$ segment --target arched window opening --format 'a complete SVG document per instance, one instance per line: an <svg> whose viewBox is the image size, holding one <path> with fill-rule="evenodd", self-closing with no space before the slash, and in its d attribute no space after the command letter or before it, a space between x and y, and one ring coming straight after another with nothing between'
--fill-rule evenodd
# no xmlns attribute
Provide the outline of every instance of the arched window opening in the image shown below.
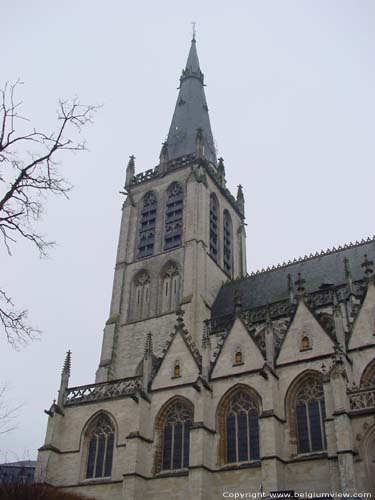
<svg viewBox="0 0 375 500"><path fill-rule="evenodd" d="M229 395L225 397L218 414L219 418L219 426L221 442L220 450L221 460L224 463L234 463L247 462L255 460L259 460L260 455L259 438L259 407L258 403L250 391L243 387L240 387Z"/></svg>
<svg viewBox="0 0 375 500"><path fill-rule="evenodd" d="M143 198L143 205L140 216L140 218L137 258L138 259L153 255L154 251L157 207L157 202L155 194L149 191Z"/></svg>
<svg viewBox="0 0 375 500"><path fill-rule="evenodd" d="M232 263L233 259L232 244L232 223L231 218L229 212L225 209L223 219L223 252L224 270L228 275L232 276L232 267L233 267Z"/></svg>
<svg viewBox="0 0 375 500"><path fill-rule="evenodd" d="M375 359L368 364L363 373L361 377L360 385L371 386L375 386Z"/></svg>
<svg viewBox="0 0 375 500"><path fill-rule="evenodd" d="M217 198L213 192L210 197L210 255L217 263L218 259L218 226L219 208Z"/></svg>
<svg viewBox="0 0 375 500"><path fill-rule="evenodd" d="M176 264L170 262L167 266L162 273L161 305L161 312L164 313L168 312L173 311L177 308L179 302L180 290L180 276Z"/></svg>
<svg viewBox="0 0 375 500"><path fill-rule="evenodd" d="M176 402L171 408L165 418L162 430L162 457L161 470L174 470L189 467L190 430L193 420L193 412L192 408L181 402Z"/></svg>
<svg viewBox="0 0 375 500"><path fill-rule="evenodd" d="M150 278L149 274L145 271L141 271L135 276L133 284L133 299L131 302L130 319L135 320L141 319L147 317L149 313L150 297Z"/></svg>
<svg viewBox="0 0 375 500"><path fill-rule="evenodd" d="M235 364L242 364L242 352L240 348L237 348L235 354Z"/></svg>
<svg viewBox="0 0 375 500"><path fill-rule="evenodd" d="M112 472L112 468L114 444L115 430L110 418L104 414L100 414L89 427L85 437L87 445L87 458L86 479L97 478L110 477Z"/></svg>
<svg viewBox="0 0 375 500"><path fill-rule="evenodd" d="M177 360L174 365L174 377L180 377L181 375L181 371L180 362Z"/></svg>
<svg viewBox="0 0 375 500"><path fill-rule="evenodd" d="M309 337L305 335L304 335L302 339L301 346L301 350L310 350L311 347Z"/></svg>
<svg viewBox="0 0 375 500"><path fill-rule="evenodd" d="M182 244L183 224L183 191L181 185L177 183L173 183L169 188L167 192L166 212L165 219L165 227L164 250L166 250L180 246Z"/></svg>
<svg viewBox="0 0 375 500"><path fill-rule="evenodd" d="M325 411L325 407L323 387L320 380L311 377L305 382L296 395L295 405L296 423L297 445L298 453L306 453L324 450L326 449L326 441L324 427Z"/></svg>

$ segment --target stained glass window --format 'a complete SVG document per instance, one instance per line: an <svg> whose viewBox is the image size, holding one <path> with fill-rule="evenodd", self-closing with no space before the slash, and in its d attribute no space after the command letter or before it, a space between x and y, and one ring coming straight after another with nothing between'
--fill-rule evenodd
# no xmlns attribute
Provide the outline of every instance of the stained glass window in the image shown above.
<svg viewBox="0 0 375 500"><path fill-rule="evenodd" d="M210 255L217 263L218 259L218 217L219 211L218 202L215 194L212 193L210 197Z"/></svg>
<svg viewBox="0 0 375 500"><path fill-rule="evenodd" d="M298 453L307 453L326 449L326 441L324 429L325 408L324 395L322 384L319 380L312 378L307 380L303 386L299 391L296 398L296 417Z"/></svg>
<svg viewBox="0 0 375 500"><path fill-rule="evenodd" d="M143 258L154 254L154 250L157 207L157 201L154 193L148 192L143 199L143 206L141 211L139 228L138 247L137 258Z"/></svg>
<svg viewBox="0 0 375 500"><path fill-rule="evenodd" d="M111 477L114 445L114 435L115 433L113 425L108 416L102 414L97 417L88 430L86 437L88 444L87 464L86 473L86 478L94 478Z"/></svg>
<svg viewBox="0 0 375 500"><path fill-rule="evenodd" d="M162 432L163 432L162 439L162 470L174 470L188 467L189 463L189 455L190 437L189 433L191 425L193 421L193 414L192 410L181 403L176 403L171 409L166 417Z"/></svg>
<svg viewBox="0 0 375 500"><path fill-rule="evenodd" d="M235 393L230 402L227 409L225 419L226 445L226 463L251 461L259 459L259 432L258 409L252 397L245 390L240 390Z"/></svg>
<svg viewBox="0 0 375 500"><path fill-rule="evenodd" d="M182 245L183 223L183 191L181 185L177 183L173 183L170 187L167 192L166 212L165 219L164 251Z"/></svg>

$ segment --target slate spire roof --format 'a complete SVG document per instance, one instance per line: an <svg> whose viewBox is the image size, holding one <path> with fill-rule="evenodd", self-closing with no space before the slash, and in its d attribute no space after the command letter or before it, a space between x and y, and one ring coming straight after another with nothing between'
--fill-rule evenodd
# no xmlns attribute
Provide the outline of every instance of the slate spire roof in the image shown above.
<svg viewBox="0 0 375 500"><path fill-rule="evenodd" d="M195 152L195 141L198 128L202 130L204 141L204 158L213 163L216 167L217 161L213 137L210 122L207 103L204 90L204 76L200 68L196 45L195 35L193 37L185 69L182 71L178 96L167 140L168 147L169 161Z"/></svg>

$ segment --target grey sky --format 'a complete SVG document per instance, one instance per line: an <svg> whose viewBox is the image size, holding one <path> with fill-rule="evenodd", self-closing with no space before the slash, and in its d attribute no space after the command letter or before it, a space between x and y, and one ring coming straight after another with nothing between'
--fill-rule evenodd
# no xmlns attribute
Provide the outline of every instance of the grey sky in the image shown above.
<svg viewBox="0 0 375 500"><path fill-rule="evenodd" d="M75 186L70 201L49 198L41 231L58 243L48 260L40 260L34 250L24 242L15 247L12 259L1 250L1 283L21 306L28 306L32 323L44 331L41 340L16 353L1 339L0 379L9 383L9 404L21 404L18 430L0 437L0 448L10 459L36 456L36 448L43 444L47 418L43 413L57 393L65 350L73 350L71 386L92 383L99 359L102 330L108 315L122 201L121 194L128 156L135 153L137 173L157 164L161 143L166 138L175 103L179 76L187 57L191 35L191 21L197 21L197 46L205 83L212 128L219 154L224 157L229 188L234 192L237 184L243 184L246 200L248 264L249 271L373 234L374 195L375 37L374 28L375 4L372 0L193 1L186 2L78 1L63 2L14 0L2 3L0 40L2 49L1 83L21 78L25 83L18 96L24 101L23 111L37 127L49 130L54 122L57 99L78 96L82 102L104 104L93 125L84 132L91 152L64 156L63 171Z"/></svg>

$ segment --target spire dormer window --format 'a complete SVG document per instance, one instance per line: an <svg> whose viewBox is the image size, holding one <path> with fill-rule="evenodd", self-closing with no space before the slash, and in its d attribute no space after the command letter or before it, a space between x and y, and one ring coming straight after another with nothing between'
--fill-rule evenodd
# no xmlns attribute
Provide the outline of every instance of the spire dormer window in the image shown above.
<svg viewBox="0 0 375 500"><path fill-rule="evenodd" d="M175 181L169 188L167 192L166 212L165 221L164 251L180 246L182 244L183 224L183 191L181 185Z"/></svg>
<svg viewBox="0 0 375 500"><path fill-rule="evenodd" d="M137 258L139 259L153 255L154 251L156 218L157 208L157 202L155 194L152 192L147 192L143 199L143 206L141 212L139 230L138 245Z"/></svg>

